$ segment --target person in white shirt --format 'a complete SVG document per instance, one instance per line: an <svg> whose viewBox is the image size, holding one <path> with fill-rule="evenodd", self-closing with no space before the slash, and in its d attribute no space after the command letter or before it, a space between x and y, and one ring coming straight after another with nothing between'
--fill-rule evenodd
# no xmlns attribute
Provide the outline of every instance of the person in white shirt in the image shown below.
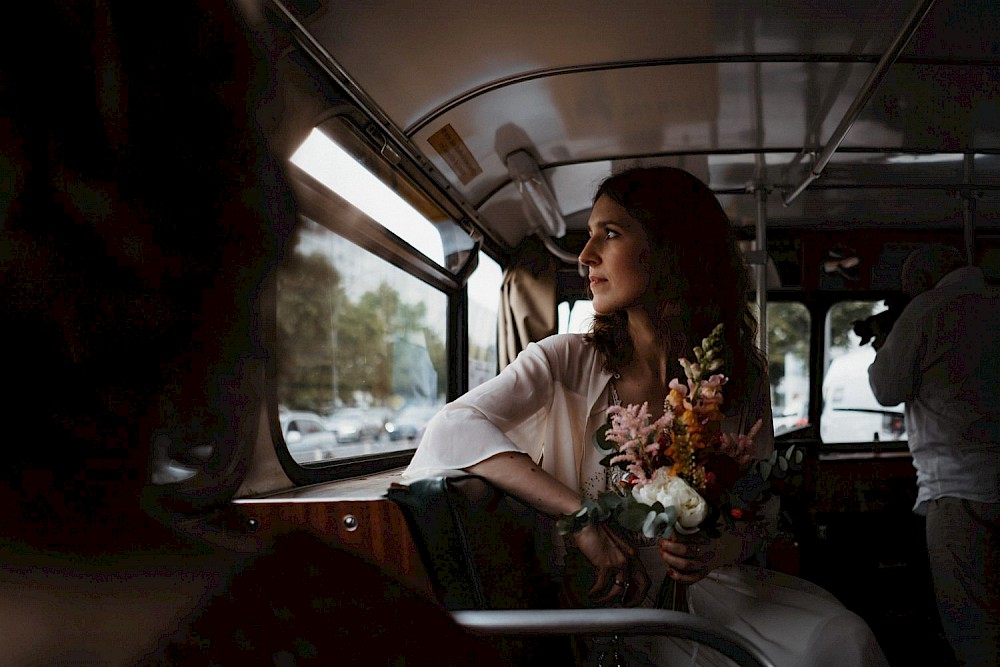
<svg viewBox="0 0 1000 667"><path fill-rule="evenodd" d="M870 385L877 400L885 406L904 402L908 444L917 473L918 494L914 511L926 517L926 539L937 604L943 627L960 665L1000 665L1000 366L1000 312L998 300L986 285L981 268L967 265L961 252L949 246L931 245L912 252L903 263L901 275L902 290L911 298L869 367Z"/></svg>

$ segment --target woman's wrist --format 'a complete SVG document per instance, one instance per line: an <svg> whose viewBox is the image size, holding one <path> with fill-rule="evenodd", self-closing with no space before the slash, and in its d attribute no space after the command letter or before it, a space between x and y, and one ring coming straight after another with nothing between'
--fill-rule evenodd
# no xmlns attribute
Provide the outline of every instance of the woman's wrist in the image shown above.
<svg viewBox="0 0 1000 667"><path fill-rule="evenodd" d="M594 509L584 502L576 511L560 515L556 521L556 526L560 535L567 536L576 535L594 524Z"/></svg>

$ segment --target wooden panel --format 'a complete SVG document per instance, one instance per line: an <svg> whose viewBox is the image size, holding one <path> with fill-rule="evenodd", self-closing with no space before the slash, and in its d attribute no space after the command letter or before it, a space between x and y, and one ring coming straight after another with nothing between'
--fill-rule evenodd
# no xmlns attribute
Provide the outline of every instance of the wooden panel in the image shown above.
<svg viewBox="0 0 1000 667"><path fill-rule="evenodd" d="M269 498L265 499L245 499L234 501L233 508L243 522L257 521L257 531L267 535L277 535L294 529L305 529L313 532L329 543L376 564L383 570L428 595L432 593L429 581L404 517L398 507L388 499L314 499Z"/></svg>
<svg viewBox="0 0 1000 667"><path fill-rule="evenodd" d="M870 454L862 458L821 459L817 473L814 512L863 512L897 507L908 511L915 501L916 491L916 476L911 457L907 453L878 455Z"/></svg>

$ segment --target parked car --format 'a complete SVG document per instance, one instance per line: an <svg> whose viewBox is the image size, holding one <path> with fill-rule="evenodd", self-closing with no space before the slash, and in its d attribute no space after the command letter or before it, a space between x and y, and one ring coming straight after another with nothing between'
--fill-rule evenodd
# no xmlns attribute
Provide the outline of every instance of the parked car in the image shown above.
<svg viewBox="0 0 1000 667"><path fill-rule="evenodd" d="M333 456L337 441L335 434L327 428L322 418L316 413L300 411L289 411L280 413L279 418L285 442L292 457L299 463L320 461Z"/></svg>
<svg viewBox="0 0 1000 667"><path fill-rule="evenodd" d="M774 434L779 435L783 433L801 428L809 424L808 408L808 404L800 402L795 404L786 406L780 414L775 414L773 419L774 429Z"/></svg>
<svg viewBox="0 0 1000 667"><path fill-rule="evenodd" d="M383 429L383 422L378 415L364 408L343 408L327 416L324 421L328 429L336 434L338 442L344 443L349 442L357 442L363 439L377 439Z"/></svg>
<svg viewBox="0 0 1000 667"><path fill-rule="evenodd" d="M354 418L350 415L346 415L338 412L328 415L324 419L324 423L327 429L334 433L338 443L351 443L360 441L362 436L362 425L358 419Z"/></svg>
<svg viewBox="0 0 1000 667"><path fill-rule="evenodd" d="M419 441L430 419L440 410L442 406L409 406L404 408L385 424L385 429L389 436L390 440L395 441L406 439Z"/></svg>

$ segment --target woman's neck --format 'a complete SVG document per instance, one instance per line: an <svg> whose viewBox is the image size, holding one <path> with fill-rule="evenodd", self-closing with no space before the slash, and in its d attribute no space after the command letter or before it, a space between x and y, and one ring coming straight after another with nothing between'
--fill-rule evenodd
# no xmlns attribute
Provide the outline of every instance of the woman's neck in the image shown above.
<svg viewBox="0 0 1000 667"><path fill-rule="evenodd" d="M683 335L678 325L669 327L670 334L666 336L645 312L635 313L629 312L629 333L633 348L632 360L629 365L642 369L642 372L655 378L665 385L676 375L676 359L679 355L678 342L678 335Z"/></svg>
<svg viewBox="0 0 1000 667"><path fill-rule="evenodd" d="M676 363L676 349L664 337L648 316L629 312L629 334L632 349L627 361L617 370L616 389L623 405L648 403L651 416L657 419L662 413L663 401L668 391L669 382L680 373L680 368Z"/></svg>

